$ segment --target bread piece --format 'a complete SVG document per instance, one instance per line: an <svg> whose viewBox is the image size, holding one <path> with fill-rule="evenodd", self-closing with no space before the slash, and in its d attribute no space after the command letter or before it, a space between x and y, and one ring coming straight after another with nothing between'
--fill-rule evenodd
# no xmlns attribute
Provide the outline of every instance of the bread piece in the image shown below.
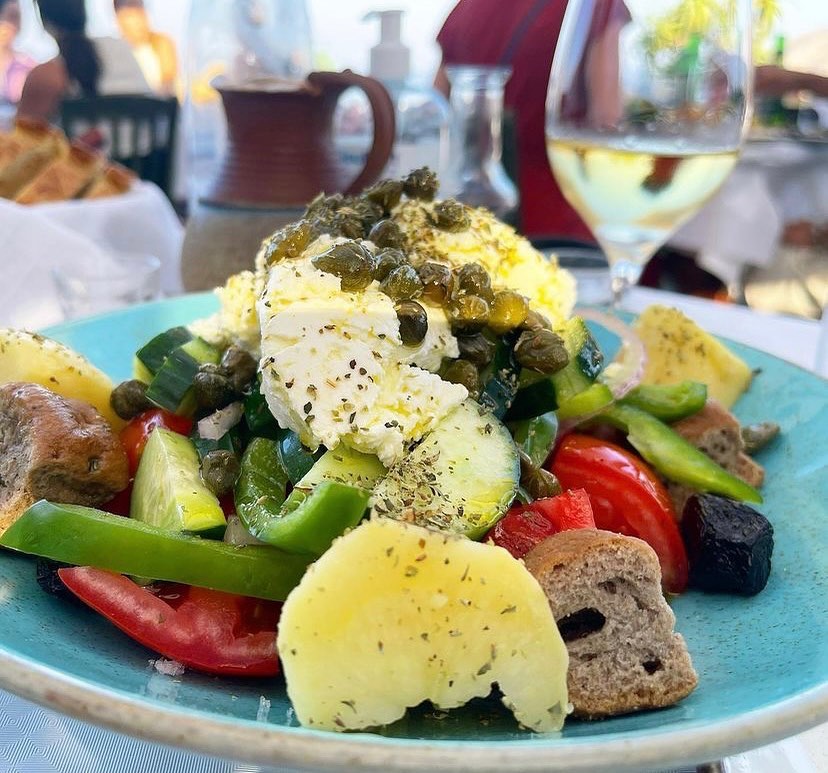
<svg viewBox="0 0 828 773"><path fill-rule="evenodd" d="M28 185L21 189L15 199L18 203L30 205L34 204L69 200L78 197L92 182L104 167L104 157L99 153L78 142L72 142L68 153L57 158L40 171Z"/></svg>
<svg viewBox="0 0 828 773"><path fill-rule="evenodd" d="M21 382L12 382L0 386L0 535L37 499L44 498L59 502L95 506L105 503L128 485L128 469L126 456L117 434L108 423L92 406L80 401L64 398L37 384Z"/></svg>
<svg viewBox="0 0 828 773"><path fill-rule="evenodd" d="M0 197L13 198L52 161L68 153L68 143L61 132L45 123L22 118L18 118L13 131L7 135L0 145Z"/></svg>
<svg viewBox="0 0 828 773"><path fill-rule="evenodd" d="M682 636L674 631L675 616L662 595L660 566L655 552L642 540L595 529L579 529L561 532L539 543L524 559L525 565L538 581L546 594L570 656L568 676L569 699L577 716L596 718L671 705L689 694L697 685L697 678Z"/></svg>
<svg viewBox="0 0 828 773"><path fill-rule="evenodd" d="M764 469L745 453L740 424L734 415L714 399L709 399L702 410L691 416L673 424L672 428L689 442L710 457L728 471L755 487L761 486L764 480ZM673 502L677 516L680 520L686 501L697 490L675 483L667 482L667 488Z"/></svg>
<svg viewBox="0 0 828 773"><path fill-rule="evenodd" d="M86 199L97 199L121 195L129 191L137 178L132 171L118 164L110 163L102 173L92 183L82 196Z"/></svg>

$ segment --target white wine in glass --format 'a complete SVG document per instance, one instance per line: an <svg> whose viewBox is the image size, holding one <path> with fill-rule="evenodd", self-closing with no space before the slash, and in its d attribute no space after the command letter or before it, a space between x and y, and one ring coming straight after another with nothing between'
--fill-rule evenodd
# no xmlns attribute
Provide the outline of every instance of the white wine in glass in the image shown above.
<svg viewBox="0 0 828 773"><path fill-rule="evenodd" d="M651 255L718 190L735 164L749 118L752 82L750 60L750 0L704 0L705 15L692 12L701 0L573 0L569 4L553 62L547 102L547 148L551 167L565 197L589 226L610 261L614 299L617 305L627 287L636 282Z"/></svg>

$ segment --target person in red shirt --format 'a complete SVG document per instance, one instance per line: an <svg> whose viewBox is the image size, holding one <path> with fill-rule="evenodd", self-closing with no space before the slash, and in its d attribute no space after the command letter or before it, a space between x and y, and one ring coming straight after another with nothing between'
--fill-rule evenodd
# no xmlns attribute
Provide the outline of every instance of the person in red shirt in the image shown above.
<svg viewBox="0 0 828 773"><path fill-rule="evenodd" d="M566 7L565 0L461 0L449 15L437 37L442 53L442 65L435 81L437 87L446 94L450 90L444 67L459 64L474 65L507 66L513 70L505 92L505 107L514 113L521 231L531 238L558 237L595 242L590 230L566 201L555 180L549 165L545 142L545 103L550 70Z"/></svg>

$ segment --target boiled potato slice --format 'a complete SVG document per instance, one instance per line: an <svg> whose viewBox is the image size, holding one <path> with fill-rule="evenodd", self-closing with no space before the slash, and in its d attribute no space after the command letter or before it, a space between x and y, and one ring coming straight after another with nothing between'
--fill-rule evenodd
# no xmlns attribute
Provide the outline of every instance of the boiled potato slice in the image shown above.
<svg viewBox="0 0 828 773"><path fill-rule="evenodd" d="M111 379L80 354L56 341L31 332L0 327L0 383L7 383L16 381L37 383L64 397L77 399L91 404L117 430L125 424L113 411L109 403L113 385Z"/></svg>
<svg viewBox="0 0 828 773"><path fill-rule="evenodd" d="M644 344L648 357L643 377L643 384L669 384L687 380L699 381L708 385L708 395L729 408L749 386L752 378L752 371L746 363L677 309L654 305L644 310L634 325Z"/></svg>
<svg viewBox="0 0 828 773"><path fill-rule="evenodd" d="M493 683L500 685L504 703L524 726L540 732L559 730L566 716L568 655L542 589L523 565L501 548L390 519L373 518L341 538L310 568L299 585L289 594L281 614L278 643L290 699L302 725L331 730L361 729L389 724L426 699L443 709L461 706L474 697L488 696Z"/></svg>

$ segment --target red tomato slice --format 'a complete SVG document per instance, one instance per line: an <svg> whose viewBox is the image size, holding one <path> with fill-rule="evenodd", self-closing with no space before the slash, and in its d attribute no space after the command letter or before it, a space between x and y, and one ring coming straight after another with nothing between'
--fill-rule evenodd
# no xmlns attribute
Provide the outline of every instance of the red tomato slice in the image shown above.
<svg viewBox="0 0 828 773"><path fill-rule="evenodd" d="M156 427L161 427L187 436L192 429L193 423L190 418L182 417L160 408L145 411L131 420L120 432L120 439L128 458L130 476L134 476L137 470L140 459L149 436Z"/></svg>
<svg viewBox="0 0 828 773"><path fill-rule="evenodd" d="M558 532L576 528L596 528L588 496L582 489L563 493L557 496L536 500L530 504L513 506L507 513L487 534L487 539L491 539L495 544L506 549L514 558L522 558L540 542Z"/></svg>
<svg viewBox="0 0 828 773"><path fill-rule="evenodd" d="M276 633L281 604L197 587L172 583L158 583L152 590L137 585L125 576L90 567L72 567L59 570L60 579L78 598L105 617L129 636L152 650L197 670L215 674L243 676L271 676L280 672L276 646Z"/></svg>
<svg viewBox="0 0 828 773"><path fill-rule="evenodd" d="M589 496L597 528L637 537L647 542L658 555L662 571L662 584L665 591L678 594L686 588L688 575L688 561L671 501L664 486L648 466L636 456L615 444L586 435L570 434L562 442L548 466L565 488L583 488Z"/></svg>

